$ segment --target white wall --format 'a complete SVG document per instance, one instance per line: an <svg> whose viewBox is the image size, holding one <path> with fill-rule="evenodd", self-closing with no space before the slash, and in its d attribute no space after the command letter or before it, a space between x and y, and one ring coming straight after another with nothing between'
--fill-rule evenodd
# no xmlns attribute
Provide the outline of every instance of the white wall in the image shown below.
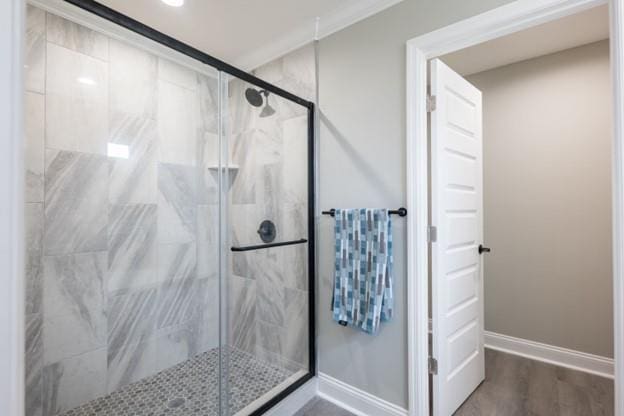
<svg viewBox="0 0 624 416"><path fill-rule="evenodd" d="M505 66L468 77L469 81L483 92L484 136L484 209L485 243L493 249L485 258L485 328L489 331L613 358L611 206L611 139L612 113L609 45L607 40Z"/></svg>
<svg viewBox="0 0 624 416"><path fill-rule="evenodd" d="M405 43L408 39L504 4L508 0L405 0L397 5L320 41L320 105L321 117L320 158L320 209L336 207L381 207L396 208L406 204L405 165ZM318 313L318 339L319 371L397 405L407 407L407 399L406 248L406 223L404 219L396 219L394 229L396 314L392 322L384 325L379 335L372 337L338 325L332 321L330 310L333 275L333 219L325 217L321 219L318 243L319 266Z"/></svg>

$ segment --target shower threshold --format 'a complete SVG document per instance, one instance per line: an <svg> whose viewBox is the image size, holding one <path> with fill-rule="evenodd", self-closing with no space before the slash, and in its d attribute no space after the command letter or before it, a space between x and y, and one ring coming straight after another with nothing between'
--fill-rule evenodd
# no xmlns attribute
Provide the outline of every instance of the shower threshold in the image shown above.
<svg viewBox="0 0 624 416"><path fill-rule="evenodd" d="M188 415L217 416L219 412L218 396L219 392L218 374L219 368L219 348L215 348L163 371L128 385L116 391L60 414L62 416L184 416ZM261 360L249 353L229 347L227 360L229 373L228 382L230 415L241 416L250 414L262 404L305 374L304 370L294 371Z"/></svg>

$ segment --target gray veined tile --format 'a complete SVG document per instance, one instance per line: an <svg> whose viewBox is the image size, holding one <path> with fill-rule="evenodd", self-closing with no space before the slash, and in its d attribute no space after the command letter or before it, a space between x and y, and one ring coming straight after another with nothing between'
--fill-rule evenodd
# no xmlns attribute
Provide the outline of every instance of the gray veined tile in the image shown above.
<svg viewBox="0 0 624 416"><path fill-rule="evenodd" d="M108 39L105 35L63 18L50 13L47 14L47 41L55 44L89 56L103 60L108 60Z"/></svg>
<svg viewBox="0 0 624 416"><path fill-rule="evenodd" d="M138 203L147 204L157 202L157 129L155 120L120 112L113 112L110 123L111 128L110 141L108 145L119 149L121 154L117 156L109 151L110 168L109 201L112 204L134 204ZM122 154L127 151L127 156Z"/></svg>
<svg viewBox="0 0 624 416"><path fill-rule="evenodd" d="M175 326L178 326L197 318L199 309L199 294L197 290L198 286L195 277L191 278L163 283L159 289L155 308L157 329Z"/></svg>
<svg viewBox="0 0 624 416"><path fill-rule="evenodd" d="M197 91L184 88L170 82L159 80L158 85L158 118L159 162L181 164L191 166L197 166L199 157L198 149L201 130L199 116L199 96Z"/></svg>
<svg viewBox="0 0 624 416"><path fill-rule="evenodd" d="M201 128L206 131L215 134L218 132L218 124L219 120L218 113L218 78L200 74L198 76L200 104L200 110Z"/></svg>
<svg viewBox="0 0 624 416"><path fill-rule="evenodd" d="M71 409L96 398L103 396L106 392L106 349L102 348L69 358L47 365L43 369L43 416L52 416Z"/></svg>
<svg viewBox="0 0 624 416"><path fill-rule="evenodd" d="M263 217L272 221L278 225L283 217L283 190L282 163L273 163L271 164L263 165L260 170L261 173L260 180L262 184L261 191L256 198L260 205L259 209L263 212ZM282 231L280 226L277 230L277 235L280 240L282 237Z"/></svg>
<svg viewBox="0 0 624 416"><path fill-rule="evenodd" d="M105 281L106 265L106 252L99 252L49 257L44 257L44 294L43 298L44 318L43 330L45 347L44 356L44 364L51 364L61 360L106 346L107 329Z"/></svg>
<svg viewBox="0 0 624 416"><path fill-rule="evenodd" d="M24 127L25 131L24 154L25 178L25 202L43 202L44 194L44 148L45 126L45 99L43 95L37 93L25 92Z"/></svg>
<svg viewBox="0 0 624 416"><path fill-rule="evenodd" d="M197 318L192 322L189 325L193 333L193 338L194 343L191 352L193 356L210 350L219 346L219 299L220 295L219 290L219 282L217 278L199 279L197 288L198 296L199 314Z"/></svg>
<svg viewBox="0 0 624 416"><path fill-rule="evenodd" d="M284 147L284 153L282 161L283 165L283 188L284 200L289 203L296 204L307 203L308 192L307 188L308 168L308 153L307 149L308 143L307 120L307 116L303 116L287 120L282 123Z"/></svg>
<svg viewBox="0 0 624 416"><path fill-rule="evenodd" d="M164 58L158 57L158 75L159 79L164 80L190 90L197 90L198 86L198 74L193 70L183 65L176 63Z"/></svg>
<svg viewBox="0 0 624 416"><path fill-rule="evenodd" d="M25 70L24 74L25 90L40 93L44 93L45 89L45 64L46 42L46 12L38 8L31 5L27 5L26 10L26 20L25 55Z"/></svg>
<svg viewBox="0 0 624 416"><path fill-rule="evenodd" d="M218 223L219 218L218 213L218 205L199 205L197 213L198 217L197 222L197 276L201 278L210 277L214 277L218 272L219 239L218 232L219 232Z"/></svg>
<svg viewBox="0 0 624 416"><path fill-rule="evenodd" d="M42 257L42 249L43 229L44 225L43 218L43 203L27 203L25 206L24 218L25 228L25 312L29 314L41 312L42 296L43 290L42 286L43 282Z"/></svg>
<svg viewBox="0 0 624 416"><path fill-rule="evenodd" d="M109 348L107 356L107 392L110 393L119 389L124 386L156 373L159 367L159 355L157 338L150 338L142 341L125 344L119 348Z"/></svg>
<svg viewBox="0 0 624 416"><path fill-rule="evenodd" d="M131 344L139 343L149 338L155 332L156 324L155 314L157 310L158 288L155 287L138 290L122 290L108 295L108 345L109 351L115 351L126 347Z"/></svg>
<svg viewBox="0 0 624 416"><path fill-rule="evenodd" d="M256 204L256 185L257 181L258 165L256 161L256 153L253 144L253 133L241 133L233 138L230 144L232 151L232 159L233 163L239 166L239 170L232 184L230 191L232 200L232 204Z"/></svg>
<svg viewBox="0 0 624 416"><path fill-rule="evenodd" d="M195 241L196 233L197 191L198 176L196 168L189 166L160 163L158 167L158 189L159 193L158 204L158 219L159 243L186 243Z"/></svg>
<svg viewBox="0 0 624 416"><path fill-rule="evenodd" d="M41 314L27 314L25 318L25 416L42 416L42 374L43 362L42 321Z"/></svg>
<svg viewBox="0 0 624 416"><path fill-rule="evenodd" d="M285 78L299 81L305 88L302 92L306 93L314 90L316 81L315 68L315 58L314 47L310 44L286 55L281 59L282 65L283 77ZM314 102L314 96L312 95L308 96L304 95L301 97Z"/></svg>
<svg viewBox="0 0 624 416"><path fill-rule="evenodd" d="M189 243L175 244L158 244L158 281L162 283L171 281L188 279L196 277L197 273L197 246L195 242Z"/></svg>
<svg viewBox="0 0 624 416"><path fill-rule="evenodd" d="M109 207L108 238L108 291L112 292L122 289L139 288L155 284L157 280L158 255L157 232L157 204L134 204L120 206L114 205Z"/></svg>
<svg viewBox="0 0 624 416"><path fill-rule="evenodd" d="M108 68L106 63L90 57L56 45L48 42L47 50L46 87L46 147L63 150L76 151L105 155L107 151L108 133Z"/></svg>
<svg viewBox="0 0 624 416"><path fill-rule="evenodd" d="M108 162L106 157L88 154L54 150L46 150L45 189L45 210L44 255L54 255L107 250L107 194Z"/></svg>
<svg viewBox="0 0 624 416"><path fill-rule="evenodd" d="M120 41L110 39L110 104L112 110L141 117L155 119L157 115L157 80L158 68L157 59L154 55Z"/></svg>
<svg viewBox="0 0 624 416"><path fill-rule="evenodd" d="M247 352L253 352L256 344L256 329L257 325L256 316L256 281L232 275L228 281L229 288L228 299L228 311L229 321L228 326L229 330L230 344Z"/></svg>
<svg viewBox="0 0 624 416"><path fill-rule="evenodd" d="M262 274L260 277L256 279L257 291L257 306L256 304L257 318L260 320L277 325L283 326L285 322L285 289L283 285L275 283L265 278Z"/></svg>
<svg viewBox="0 0 624 416"><path fill-rule="evenodd" d="M308 368L309 353L308 348L309 330L309 292L290 288L285 288L285 329L283 343L283 355L289 360L299 364L304 368Z"/></svg>

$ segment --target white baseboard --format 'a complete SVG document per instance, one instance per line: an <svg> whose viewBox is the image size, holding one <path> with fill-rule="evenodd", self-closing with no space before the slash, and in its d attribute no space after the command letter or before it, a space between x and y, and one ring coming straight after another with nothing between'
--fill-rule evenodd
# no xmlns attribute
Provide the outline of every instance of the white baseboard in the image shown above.
<svg viewBox="0 0 624 416"><path fill-rule="evenodd" d="M321 373L318 376L318 396L328 401L332 402L338 406L353 413L358 416L407 416L408 411L400 407L347 384L325 374Z"/></svg>
<svg viewBox="0 0 624 416"><path fill-rule="evenodd" d="M281 401L264 414L267 416L291 416L294 414L317 395L318 387L318 379L315 377L304 384Z"/></svg>
<svg viewBox="0 0 624 416"><path fill-rule="evenodd" d="M513 337L486 331L484 333L484 343L486 348L500 351L568 368L609 378L614 378L614 361L613 359L572 350L523 339Z"/></svg>

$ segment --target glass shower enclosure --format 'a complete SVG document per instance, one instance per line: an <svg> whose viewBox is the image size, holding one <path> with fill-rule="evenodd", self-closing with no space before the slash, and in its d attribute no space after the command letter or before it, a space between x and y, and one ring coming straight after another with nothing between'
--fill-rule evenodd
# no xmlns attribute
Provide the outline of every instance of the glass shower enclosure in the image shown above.
<svg viewBox="0 0 624 416"><path fill-rule="evenodd" d="M313 103L221 62L93 1L41 1L28 6L25 84L26 357L26 416L87 415L260 415L314 375L314 224Z"/></svg>

